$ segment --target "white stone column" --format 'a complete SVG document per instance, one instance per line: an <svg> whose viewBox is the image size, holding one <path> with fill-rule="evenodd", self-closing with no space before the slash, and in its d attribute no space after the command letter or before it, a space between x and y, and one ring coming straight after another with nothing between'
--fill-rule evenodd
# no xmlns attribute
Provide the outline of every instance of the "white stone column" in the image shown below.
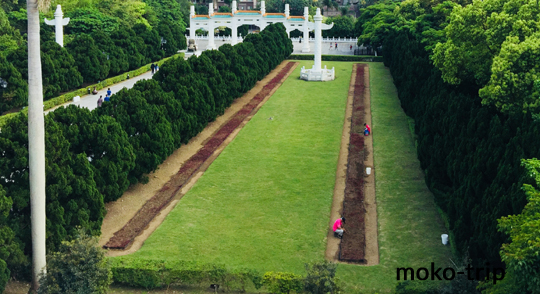
<svg viewBox="0 0 540 294"><path fill-rule="evenodd" d="M55 18L54 20L47 20L45 17L45 23L48 25L54 25L55 27L55 39L58 44L62 47L63 47L63 26L67 25L69 22L70 18L63 18L63 13L61 9L61 5L57 5L57 8L54 14Z"/></svg>
<svg viewBox="0 0 540 294"><path fill-rule="evenodd" d="M237 32L238 34L237 29L237 25L235 24L233 24L231 29L232 31L231 45L233 45L233 46L238 43Z"/></svg>
<svg viewBox="0 0 540 294"><path fill-rule="evenodd" d="M209 20L208 25L208 41L207 50L213 50L217 48L215 48L214 31L214 24L212 20Z"/></svg>
<svg viewBox="0 0 540 294"><path fill-rule="evenodd" d="M211 18L214 13L213 7L213 3L209 3L209 11L208 11L210 18L208 22L208 41L207 50L213 50L215 49L214 30L214 23Z"/></svg>
<svg viewBox="0 0 540 294"><path fill-rule="evenodd" d="M195 15L195 7L196 6L192 5L190 7L190 39L196 40L195 39L196 36L195 31L196 31L195 22L193 19Z"/></svg>
<svg viewBox="0 0 540 294"><path fill-rule="evenodd" d="M237 10L237 1L235 0L233 1L232 2L232 7L231 11L232 9L232 14L235 14Z"/></svg>
<svg viewBox="0 0 540 294"><path fill-rule="evenodd" d="M323 17L322 16L320 12L320 8L317 8L316 13L314 17L315 28L314 61L313 71L319 71L321 70L322 38L322 31L321 26Z"/></svg>
<svg viewBox="0 0 540 294"><path fill-rule="evenodd" d="M265 6L265 1L261 1L261 6L260 10L262 16L263 15L266 13Z"/></svg>
<svg viewBox="0 0 540 294"><path fill-rule="evenodd" d="M285 4L285 14L286 18L289 18L290 14L289 4Z"/></svg>
<svg viewBox="0 0 540 294"><path fill-rule="evenodd" d="M304 28L304 32L302 51L303 53L307 53L310 52L309 37L309 30L308 26L309 14L309 9L308 7L304 7L304 18L305 18L303 26Z"/></svg>

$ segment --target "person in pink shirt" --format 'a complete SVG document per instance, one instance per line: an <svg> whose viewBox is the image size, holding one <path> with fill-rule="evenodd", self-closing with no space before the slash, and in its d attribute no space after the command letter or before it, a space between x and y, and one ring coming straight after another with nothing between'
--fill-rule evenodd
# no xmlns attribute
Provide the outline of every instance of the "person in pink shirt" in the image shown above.
<svg viewBox="0 0 540 294"><path fill-rule="evenodd" d="M343 225L345 221L345 219L343 216L335 221L333 226L334 236L337 237L342 238L344 231Z"/></svg>
<svg viewBox="0 0 540 294"><path fill-rule="evenodd" d="M364 134L365 132L365 135L369 135L371 134L371 130L370 126L366 123L364 123L365 129ZM366 133L367 130L367 134Z"/></svg>

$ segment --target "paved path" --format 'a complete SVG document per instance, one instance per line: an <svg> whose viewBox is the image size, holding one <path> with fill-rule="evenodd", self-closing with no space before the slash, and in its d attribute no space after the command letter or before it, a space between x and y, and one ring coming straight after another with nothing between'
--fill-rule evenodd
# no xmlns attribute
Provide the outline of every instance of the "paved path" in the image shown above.
<svg viewBox="0 0 540 294"><path fill-rule="evenodd" d="M98 91L98 94L94 95L91 94L82 96L81 97L80 101L76 102L71 101L57 106L44 112L46 113L53 111L59 107L65 107L72 104L92 110L97 107L97 101L100 96L106 97L107 87ZM338 51L334 48L330 49L330 43L323 43L322 54L327 55L353 55L353 51L356 46L355 42L349 43L338 43ZM123 88L131 89L138 80L150 79L152 75L150 71L143 74L110 86L111 90L113 94L119 91ZM207 40L197 40L197 45L203 50L195 52L196 55L200 55L207 46ZM292 42L294 47L293 54L302 54L302 43L296 42ZM217 47L230 42L218 41L214 41ZM314 46L313 40L310 44L311 51L305 54L313 54ZM192 55L193 53L182 50L185 54L186 59ZM349 50L351 45L353 46L353 50ZM331 45L335 47L335 44Z"/></svg>
<svg viewBox="0 0 540 294"><path fill-rule="evenodd" d="M103 99L106 95L107 89L110 87L113 94L119 91L124 88L128 88L128 89L132 88L137 81L141 80L150 79L152 76L151 71L148 72L121 82L99 90L97 95L92 95L92 94L81 96L80 101L76 102L71 101L61 105L57 106L44 112L47 113L53 111L59 107L71 105L71 104L87 108L91 110L95 109L97 106L97 102L100 96L103 96Z"/></svg>

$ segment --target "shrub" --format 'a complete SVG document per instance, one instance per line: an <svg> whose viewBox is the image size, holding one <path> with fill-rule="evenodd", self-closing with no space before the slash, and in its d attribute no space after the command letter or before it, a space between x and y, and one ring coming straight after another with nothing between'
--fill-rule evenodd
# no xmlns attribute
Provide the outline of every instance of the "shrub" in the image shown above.
<svg viewBox="0 0 540 294"><path fill-rule="evenodd" d="M335 275L337 267L337 264L326 261L321 262L317 262L310 264L306 264L305 266L307 274L305 280L305 290L311 293L316 294L339 293L338 281Z"/></svg>
<svg viewBox="0 0 540 294"><path fill-rule="evenodd" d="M251 282L258 290L262 285L262 279L258 272L249 269L231 270L227 269L224 265L216 264L203 264L195 262L182 261L168 262L161 260L141 260L114 258L112 261L113 282L136 287L142 287L146 289L153 289L167 287L171 285L194 285L206 283L209 284L219 284L230 290L244 290Z"/></svg>
<svg viewBox="0 0 540 294"><path fill-rule="evenodd" d="M88 235L80 228L79 233L75 239L69 242L63 241L59 248L59 251L51 254L47 257L47 274L41 276L38 294L51 294L56 293L69 294L73 293L82 294L93 294L106 293L112 281L112 272L110 268L110 264L106 258L103 250L98 247L98 241L97 237L92 237Z"/></svg>
<svg viewBox="0 0 540 294"><path fill-rule="evenodd" d="M304 287L303 283L304 283L303 277L292 273L276 272L268 272L264 274L263 280L263 284L266 285L269 291L276 294L287 294L292 292L290 291L294 291L294 293L301 293Z"/></svg>

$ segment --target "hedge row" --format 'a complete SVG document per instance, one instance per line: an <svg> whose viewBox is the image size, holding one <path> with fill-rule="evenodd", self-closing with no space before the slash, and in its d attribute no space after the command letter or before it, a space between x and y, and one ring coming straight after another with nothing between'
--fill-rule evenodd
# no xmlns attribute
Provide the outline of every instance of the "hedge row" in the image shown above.
<svg viewBox="0 0 540 294"><path fill-rule="evenodd" d="M482 105L477 88L469 84L456 87L444 83L439 70L435 70L419 37L401 30L390 35L383 47L385 63L390 68L404 111L414 119L417 138L417 154L422 168L425 172L427 185L434 194L435 201L447 217L450 233L450 240L454 240L458 253L471 257L473 266L482 267L488 262L494 267L503 266L500 255L501 245L509 242L508 237L497 230L497 220L503 216L520 214L527 202L523 184L535 184L530 178L521 165L521 159L540 158L540 150L534 142L540 142L540 121L530 114L518 113L513 115L503 114L492 107Z"/></svg>
<svg viewBox="0 0 540 294"><path fill-rule="evenodd" d="M97 30L89 34L77 34L69 37L65 47L59 46L54 40L54 34L50 31L46 30L42 32L41 60L43 73L43 93L45 101L62 93L78 88L84 83L91 83L134 70L150 62L174 55L180 50L187 47L186 40L181 27L177 23L173 23L168 20L161 20L158 26L153 29L148 28L142 24L137 24L132 28L121 26L109 33ZM8 86L6 90L0 90L0 113L19 107L27 105L28 55L27 46L23 45L9 53L6 58L0 56L0 66L5 70L0 70L0 74L3 78L8 80ZM161 40L168 41L162 45Z"/></svg>
<svg viewBox="0 0 540 294"><path fill-rule="evenodd" d="M263 279L259 273L253 270L243 269L233 271L228 269L225 265L217 264L201 264L194 262L176 261L178 262L170 262L150 260L142 260L134 259L126 260L118 258L111 258L111 266L113 274L113 281L119 284L148 289L152 289L168 287L171 285L185 285L218 284L223 287L233 290L245 290L246 287L253 286L258 290L262 285Z"/></svg>
<svg viewBox="0 0 540 294"><path fill-rule="evenodd" d="M77 233L75 227L81 226L94 235L99 235L105 211L104 202L117 200L130 185L148 180L146 174L153 171L176 149L198 134L210 122L223 113L233 100L249 90L292 52L292 45L282 24L269 25L261 34L252 34L245 38L244 42L233 46L226 44L215 50L204 51L199 57L193 56L186 61L182 58L172 58L164 62L152 79L138 81L132 89L123 89L112 96L110 101L93 111L73 105L58 109L45 116L46 146L46 180L47 250L55 250L62 240L69 239ZM10 228L27 257L31 252L28 164L28 117L22 113L7 121L0 134L0 177L7 194L13 199L13 207L5 220L0 219L0 224ZM8 267L17 273L28 269L28 261L12 259L15 255L5 256Z"/></svg>
<svg viewBox="0 0 540 294"><path fill-rule="evenodd" d="M79 96L88 95L88 88L93 89L100 90L104 88L126 80L128 75L131 79L132 78L150 71L151 67L151 64L146 64L148 65L143 66L138 69L130 71L120 75L107 79L96 84L67 93L51 99L44 102L44 111L50 109L54 107L71 101L74 97ZM18 114L18 112L0 116L0 128L11 118L12 118ZM183 57L185 53L179 53L173 56L165 58L155 63L161 66L166 61L171 58ZM20 112L27 114L28 110L29 109L25 108Z"/></svg>
<svg viewBox="0 0 540 294"><path fill-rule="evenodd" d="M337 61L360 62L383 62L383 56L366 56L344 55L322 55L322 61ZM287 59L298 60L313 60L315 55L302 54L291 54Z"/></svg>
<svg viewBox="0 0 540 294"><path fill-rule="evenodd" d="M119 284L140 288L150 289L163 288L173 285L196 285L196 286L216 284L228 291L234 291L245 292L247 288L252 288L259 289L264 286L272 293L303 293L305 288L323 288L319 286L306 287L306 283L313 283L312 278L308 280L304 276L286 272L267 272L263 275L254 270L248 269L240 269L232 270L221 264L202 264L195 262L180 261L172 262L168 262L160 260L145 260L133 259L111 258L111 267L113 275L113 282ZM329 279L334 279L332 275ZM320 293L316 291L312 293ZM317 277L319 279L324 277Z"/></svg>

